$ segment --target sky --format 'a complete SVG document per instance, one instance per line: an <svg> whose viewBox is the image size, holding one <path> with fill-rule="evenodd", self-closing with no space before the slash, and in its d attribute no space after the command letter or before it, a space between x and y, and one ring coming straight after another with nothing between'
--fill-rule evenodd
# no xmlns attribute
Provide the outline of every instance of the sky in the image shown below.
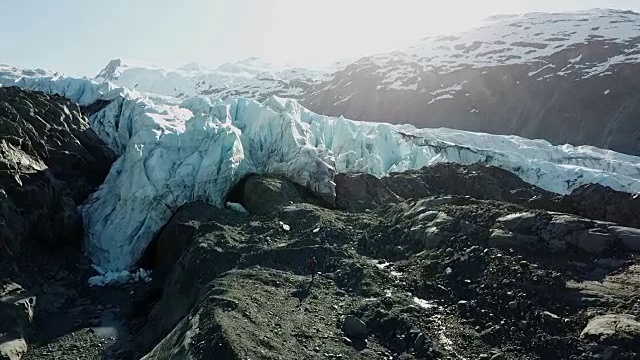
<svg viewBox="0 0 640 360"><path fill-rule="evenodd" d="M537 11L569 11L596 8L614 8L640 11L640 0L341 0L23 0L0 0L0 63L27 68L42 68L59 71L76 76L95 76L112 58L134 59L172 69L193 61L210 67L254 56L279 64L290 63L306 66L323 66L337 60L350 59L405 46L425 36L454 33L479 24L486 16Z"/></svg>

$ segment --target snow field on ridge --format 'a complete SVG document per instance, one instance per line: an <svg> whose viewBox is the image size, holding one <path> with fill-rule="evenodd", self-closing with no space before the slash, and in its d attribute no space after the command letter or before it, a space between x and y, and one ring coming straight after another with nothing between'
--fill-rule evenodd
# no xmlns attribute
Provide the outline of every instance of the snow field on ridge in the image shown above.
<svg viewBox="0 0 640 360"><path fill-rule="evenodd" d="M444 36L426 37L414 45L399 51L377 54L361 59L360 70L372 66L376 68L375 73L381 75L381 88L400 90L415 90L421 80L421 72L432 72L444 74L468 67L477 68L517 64L534 64L536 69L528 75L533 76L545 69L555 69L553 73L535 79L542 80L552 76L563 76L571 72L579 73L582 79L610 74L609 70L613 65L627 63L640 63L640 45L637 41L640 35L640 14L616 10L600 9L583 11L564 13L532 13L520 15L498 16L489 19L483 26L452 35ZM570 60L569 64L553 63L549 58L560 52L573 50L582 45L598 41L607 43L603 47L611 45L621 46L621 54L602 61L588 62L580 56Z"/></svg>

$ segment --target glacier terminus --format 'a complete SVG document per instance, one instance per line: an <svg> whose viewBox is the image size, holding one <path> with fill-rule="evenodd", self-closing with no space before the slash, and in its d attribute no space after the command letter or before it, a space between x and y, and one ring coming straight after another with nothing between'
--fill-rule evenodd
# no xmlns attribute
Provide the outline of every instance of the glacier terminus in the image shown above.
<svg viewBox="0 0 640 360"><path fill-rule="evenodd" d="M42 70L34 71L0 65L0 84L62 95L92 109L90 126L119 156L102 186L81 206L85 229L85 251L102 273L116 273L131 270L155 235L181 205L198 200L225 207L225 199L231 188L247 174L279 174L309 188L331 204L335 198L334 175L340 172L364 172L379 176L394 172L416 169L439 162L478 163L497 166L517 175L527 182L556 193L566 194L582 184L597 183L625 192L640 192L640 158L588 146L553 146L544 140L531 140L515 136L493 135L440 128L418 129L413 126L358 122L339 117L323 116L307 110L295 100L272 96L261 102L245 98L232 98L221 100L198 96L181 99L165 96L153 96L105 82L73 78Z"/></svg>

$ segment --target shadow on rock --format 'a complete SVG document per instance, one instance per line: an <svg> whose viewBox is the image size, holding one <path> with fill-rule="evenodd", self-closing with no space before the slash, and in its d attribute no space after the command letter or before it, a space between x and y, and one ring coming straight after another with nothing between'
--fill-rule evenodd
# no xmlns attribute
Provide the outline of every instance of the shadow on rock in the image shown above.
<svg viewBox="0 0 640 360"><path fill-rule="evenodd" d="M299 300L299 306L301 306L304 300L308 298L311 293L312 282L305 281L301 283L300 283L295 291L293 291L291 295Z"/></svg>

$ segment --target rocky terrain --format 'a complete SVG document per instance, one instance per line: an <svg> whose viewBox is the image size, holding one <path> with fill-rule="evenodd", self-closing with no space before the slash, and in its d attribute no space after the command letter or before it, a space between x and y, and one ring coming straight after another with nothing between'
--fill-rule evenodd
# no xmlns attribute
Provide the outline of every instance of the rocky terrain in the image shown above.
<svg viewBox="0 0 640 360"><path fill-rule="evenodd" d="M575 213L570 204L576 197L555 198L491 167L442 165L415 173L396 174L381 180L365 175L343 175L337 184L339 209L330 209L296 191L296 186L281 178L255 176L240 184L228 200L246 202L246 193L262 195L251 196L250 213L242 214L196 202L182 207L156 240L150 260L158 270L150 292L157 301L141 319L135 347L145 359L185 358L274 359L294 358L431 359L635 359L638 355L638 296L633 289L639 286L637 249L640 244L640 230L547 209L563 208ZM477 184L505 184L501 190L472 198L474 185L446 194L450 178ZM407 182L424 179L424 187L412 187L415 193L398 195L385 185ZM547 199L545 203L528 203L504 197L519 190ZM320 275L312 282L306 271L306 260L313 256L318 260ZM370 186L365 193L358 190L366 180Z"/></svg>
<svg viewBox="0 0 640 360"><path fill-rule="evenodd" d="M81 251L82 222L76 208L102 181L115 157L90 130L79 106L58 96L0 87L0 116L4 199L0 205L2 224L0 276L0 359L562 359L638 359L640 355L640 197L598 185L585 185L562 197L524 182L513 173L495 167L444 163L381 177L357 173L335 175L335 205L281 176L251 174L239 181L227 196L224 208L193 201L179 208L146 249L137 266L153 270L152 281L97 288L88 286L87 279L95 273ZM306 265L311 256L316 258L318 274L312 281Z"/></svg>
<svg viewBox="0 0 640 360"><path fill-rule="evenodd" d="M42 93L28 92L15 88L0 88L0 141L0 183L2 187L2 206L0 210L4 221L0 230L5 248L1 250L4 255L15 255L31 246L45 243L52 244L66 244L82 235L82 222L76 209L97 186L101 184L116 156L91 130L78 105L61 97L46 95Z"/></svg>
<svg viewBox="0 0 640 360"><path fill-rule="evenodd" d="M89 128L88 122L77 104L64 98L9 87L0 89L0 354L0 358L15 359L26 350L25 338L31 338L31 321L37 321L41 314L56 314L67 296L75 297L75 288L84 283L89 265L80 252L80 245L83 231L81 214L76 209L102 182L116 156ZM7 351L14 353L13 357L6 355ZM62 328L54 331L65 331L63 325L59 324Z"/></svg>

